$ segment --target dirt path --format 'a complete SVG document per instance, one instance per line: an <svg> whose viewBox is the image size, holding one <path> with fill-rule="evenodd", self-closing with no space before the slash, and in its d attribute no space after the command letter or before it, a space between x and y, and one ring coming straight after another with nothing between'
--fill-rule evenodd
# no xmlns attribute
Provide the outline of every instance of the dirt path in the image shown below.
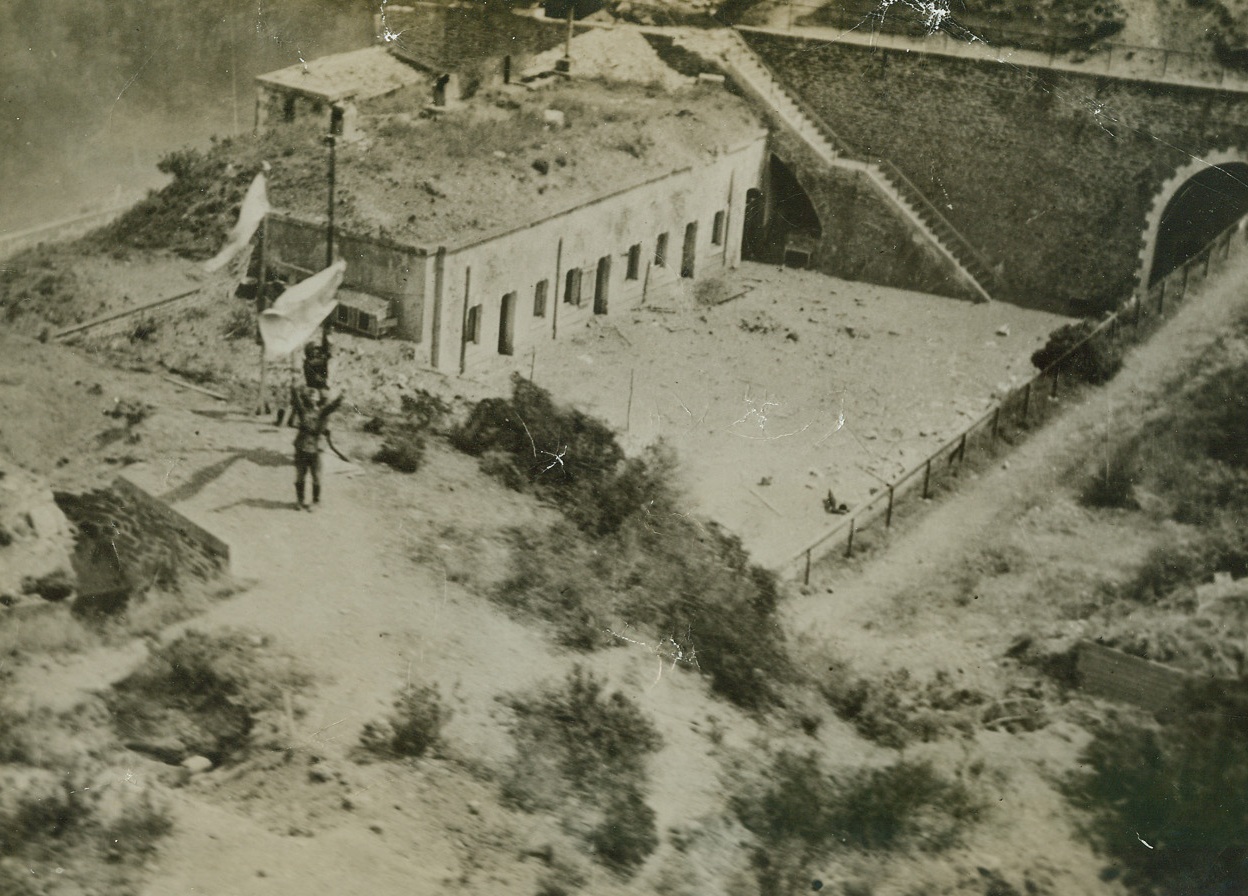
<svg viewBox="0 0 1248 896"><path fill-rule="evenodd" d="M900 656L911 670L926 673L956 664L982 678L992 678L998 657L1016 632L1002 628L999 614L981 612L972 599L967 611L952 619L941 612L925 611L922 601L903 601L911 613L900 619L898 599L930 591L935 577L946 575L959 558L975 550L988 534L1002 531L1027 510L1064 486L1070 471L1105 439L1106 432L1140 414L1151 398L1184 369L1242 313L1244 302L1240 284L1248 269L1248 259L1239 258L1189 300L1159 332L1129 353L1123 369L1110 384L1094 391L1025 442L1001 464L933 508L858 572L828 564L814 570L810 595L793 600L786 609L789 628L810 645L830 644L849 658L874 666L895 664ZM1106 563L1116 546L1096 545Z"/></svg>

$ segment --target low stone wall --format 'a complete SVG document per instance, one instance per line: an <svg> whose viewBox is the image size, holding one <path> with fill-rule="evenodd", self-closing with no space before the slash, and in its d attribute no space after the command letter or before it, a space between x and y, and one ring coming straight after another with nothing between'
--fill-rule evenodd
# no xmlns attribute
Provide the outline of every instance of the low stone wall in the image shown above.
<svg viewBox="0 0 1248 896"><path fill-rule="evenodd" d="M55 501L79 531L73 559L79 599L120 599L154 586L173 590L187 578L207 581L229 572L229 546L121 475L109 487L82 494L55 492Z"/></svg>
<svg viewBox="0 0 1248 896"><path fill-rule="evenodd" d="M1091 642L1080 642L1077 651L1077 673L1082 689L1093 695L1132 704L1152 712L1162 712L1174 709L1177 697L1191 677L1182 671L1127 654L1121 651Z"/></svg>

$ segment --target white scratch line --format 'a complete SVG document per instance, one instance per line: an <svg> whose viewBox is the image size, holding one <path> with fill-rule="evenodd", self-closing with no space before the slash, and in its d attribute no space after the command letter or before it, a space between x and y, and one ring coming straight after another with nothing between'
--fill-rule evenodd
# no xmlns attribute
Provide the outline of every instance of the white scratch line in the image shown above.
<svg viewBox="0 0 1248 896"><path fill-rule="evenodd" d="M1145 846L1151 850L1155 848L1152 845L1148 843L1140 836L1138 832L1136 832L1137 839Z"/></svg>

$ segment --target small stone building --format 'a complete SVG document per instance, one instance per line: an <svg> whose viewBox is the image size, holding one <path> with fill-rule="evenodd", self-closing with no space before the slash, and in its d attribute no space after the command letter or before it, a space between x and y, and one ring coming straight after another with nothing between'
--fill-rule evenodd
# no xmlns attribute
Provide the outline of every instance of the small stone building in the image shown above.
<svg viewBox="0 0 1248 896"><path fill-rule="evenodd" d="M417 358L430 368L452 374L522 366L531 350L594 318L614 314L683 289L740 260L746 193L759 187L767 157L767 132L747 103L716 85L694 85L672 92L632 85L572 80L537 90L506 86L484 91L455 111L395 120L393 100L375 121L361 104L364 145L339 150L337 171L343 201L336 214L335 252L349 262L344 287L388 300L397 336L419 344ZM276 209L265 225L265 258L270 274L297 280L324 265L325 239L322 180L284 183L282 166L276 164L269 196Z"/></svg>
<svg viewBox="0 0 1248 896"><path fill-rule="evenodd" d="M257 131L281 122L291 122L308 117L324 117L328 131L335 108L344 120L332 126L347 139L355 135L355 119L360 102L387 96L403 88L426 83L429 79L427 75L397 58L381 45L359 50L331 55L261 75L256 78L257 92L255 127Z"/></svg>

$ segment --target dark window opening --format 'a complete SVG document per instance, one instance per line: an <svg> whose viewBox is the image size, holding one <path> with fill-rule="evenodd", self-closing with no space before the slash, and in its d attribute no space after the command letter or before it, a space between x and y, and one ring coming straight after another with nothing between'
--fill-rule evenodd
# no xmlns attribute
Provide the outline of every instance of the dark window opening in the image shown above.
<svg viewBox="0 0 1248 896"><path fill-rule="evenodd" d="M640 272L641 244L635 244L629 248L626 273L626 280L635 280L639 278Z"/></svg>
<svg viewBox="0 0 1248 896"><path fill-rule="evenodd" d="M611 256L604 256L599 259L596 273L593 310L595 314L606 314L608 306L608 295L610 278L611 262Z"/></svg>
<svg viewBox="0 0 1248 896"><path fill-rule="evenodd" d="M498 353L502 355L514 355L515 319L515 312L517 301L517 293L511 292L503 296L500 309L500 321L498 345Z"/></svg>
<svg viewBox="0 0 1248 896"><path fill-rule="evenodd" d="M481 335L482 306L478 304L470 307L468 310L464 336L465 342L469 342L475 344L479 344Z"/></svg>
<svg viewBox="0 0 1248 896"><path fill-rule="evenodd" d="M536 284L534 296L533 315L535 317L542 318L546 316L546 310L548 287L548 281L544 279Z"/></svg>
<svg viewBox="0 0 1248 896"><path fill-rule="evenodd" d="M565 278L564 304L579 305L581 301L581 287L582 271L578 268L573 268L568 271Z"/></svg>
<svg viewBox="0 0 1248 896"><path fill-rule="evenodd" d="M715 245L722 245L724 237L725 214L722 210L715 213L713 220L711 242Z"/></svg>
<svg viewBox="0 0 1248 896"><path fill-rule="evenodd" d="M695 265L697 242L697 222L691 222L686 227L682 252L681 269L681 278L693 278L695 274Z"/></svg>
<svg viewBox="0 0 1248 896"><path fill-rule="evenodd" d="M659 235L656 242L654 261L655 266L660 267L665 267L667 262L668 246L668 239L669 235L666 232Z"/></svg>

